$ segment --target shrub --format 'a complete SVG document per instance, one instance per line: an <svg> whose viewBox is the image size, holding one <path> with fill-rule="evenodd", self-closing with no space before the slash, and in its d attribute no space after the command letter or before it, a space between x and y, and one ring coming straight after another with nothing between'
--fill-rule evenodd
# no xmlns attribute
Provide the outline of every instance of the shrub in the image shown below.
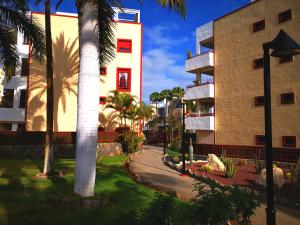
<svg viewBox="0 0 300 225"><path fill-rule="evenodd" d="M235 176L237 172L237 169L233 164L232 160L228 160L230 161L226 162L225 167L225 174L227 178L231 178Z"/></svg>
<svg viewBox="0 0 300 225"><path fill-rule="evenodd" d="M253 191L249 189L243 188L236 186L224 186L219 184L215 181L208 178L200 177L197 179L199 180L194 186L197 193L196 197L193 201L194 209L194 216L197 222L201 221L201 224L206 225L227 225L229 220L236 220L240 224L245 225L250 222L250 217L254 214L254 210L260 205L258 194Z"/></svg>
<svg viewBox="0 0 300 225"><path fill-rule="evenodd" d="M260 159L260 154L257 156L255 153L254 156L254 160L256 172L258 174L260 173L263 168L264 170L264 165L262 163Z"/></svg>
<svg viewBox="0 0 300 225"><path fill-rule="evenodd" d="M141 146L143 142L143 136L138 136L138 134L134 132L128 132L120 136L121 141L124 153L132 153L136 152L141 149Z"/></svg>

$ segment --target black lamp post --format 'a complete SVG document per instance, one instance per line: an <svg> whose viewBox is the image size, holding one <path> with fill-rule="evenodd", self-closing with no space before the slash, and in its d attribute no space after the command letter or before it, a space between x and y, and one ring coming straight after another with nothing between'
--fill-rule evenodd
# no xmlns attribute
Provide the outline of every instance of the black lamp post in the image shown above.
<svg viewBox="0 0 300 225"><path fill-rule="evenodd" d="M181 149L182 151L182 175L185 175L186 173L185 166L186 168L185 161L185 155L186 151L185 140L185 103L183 99L182 100L181 104L182 108L182 137Z"/></svg>
<svg viewBox="0 0 300 225"><path fill-rule="evenodd" d="M265 120L265 147L266 169L267 197L267 207L266 209L267 225L275 225L276 221L273 194L273 171L272 148L272 130L271 107L271 97L270 76L270 55L269 52L271 48L273 51L271 54L271 56L276 57L287 57L295 55L300 53L300 45L296 42L286 33L282 29L273 41L263 44L264 56L263 55L264 73L264 98Z"/></svg>
<svg viewBox="0 0 300 225"><path fill-rule="evenodd" d="M166 144L167 146L166 140L167 142L166 137L166 117L164 114L163 119L163 137L164 141L163 150L164 156L166 153Z"/></svg>

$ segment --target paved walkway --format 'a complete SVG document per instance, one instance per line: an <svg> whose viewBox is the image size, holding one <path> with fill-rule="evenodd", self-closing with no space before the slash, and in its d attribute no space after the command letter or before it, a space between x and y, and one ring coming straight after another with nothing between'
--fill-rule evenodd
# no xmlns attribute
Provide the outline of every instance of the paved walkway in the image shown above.
<svg viewBox="0 0 300 225"><path fill-rule="evenodd" d="M144 182L148 182L152 184L152 185L165 191L167 190L171 192L176 191L177 196L185 200L191 199L195 194L192 190L193 190L194 179L190 177L182 177L179 172L171 169L163 164L162 159L162 148L150 146L144 146L142 153L135 158L130 162L130 167L132 171L136 174L138 178ZM277 207L277 212L276 216L277 220L277 225L300 225L300 210L285 207ZM265 217L265 205L263 205L256 210L256 215L252 218L253 225L262 225L266 224Z"/></svg>

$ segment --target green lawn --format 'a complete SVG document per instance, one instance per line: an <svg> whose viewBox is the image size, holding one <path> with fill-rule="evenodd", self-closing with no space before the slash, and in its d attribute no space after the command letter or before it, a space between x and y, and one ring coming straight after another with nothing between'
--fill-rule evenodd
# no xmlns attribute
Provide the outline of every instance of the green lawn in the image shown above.
<svg viewBox="0 0 300 225"><path fill-rule="evenodd" d="M111 198L111 203L104 207L92 209L86 209L66 208L56 203L64 197L72 196L74 177L74 160L57 160L54 166L64 174L63 178L49 179L39 179L34 176L42 170L42 161L26 160L0 160L0 224L24 225L73 225L78 224L82 225L97 224L107 225L114 224L118 225L117 221L121 211L122 213L136 208L140 209L147 208L149 204L157 196L157 192L142 185L138 184L129 177L124 169L123 165L126 157L120 156L116 157L105 157L97 164L96 195L100 198L105 196ZM189 225L187 219L192 217L190 210L190 204L177 200L175 201L174 218L175 224L180 224Z"/></svg>

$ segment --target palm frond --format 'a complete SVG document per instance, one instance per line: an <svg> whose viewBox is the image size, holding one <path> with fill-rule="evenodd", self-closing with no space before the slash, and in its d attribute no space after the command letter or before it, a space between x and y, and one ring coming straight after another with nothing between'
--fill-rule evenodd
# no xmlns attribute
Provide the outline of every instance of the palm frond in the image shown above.
<svg viewBox="0 0 300 225"><path fill-rule="evenodd" d="M173 10L180 14L184 19L186 16L186 0L156 0L158 3L164 7L168 8L169 10Z"/></svg>
<svg viewBox="0 0 300 225"><path fill-rule="evenodd" d="M110 1L106 0L99 0L97 1L98 11L98 18L99 40L99 65L104 66L110 62L115 56L115 39L114 34L115 24L113 21L114 15L114 11L111 6L112 6ZM119 2L117 1L113 1L113 3L117 4Z"/></svg>
<svg viewBox="0 0 300 225"><path fill-rule="evenodd" d="M44 61L46 53L45 40L44 30L43 30L38 22L33 18L32 19L27 16L24 11L21 11L21 9L16 7L12 4L9 5L5 4L0 4L0 25L2 28L5 26L11 27L16 29L25 34L23 35L31 40L31 55L40 61ZM24 3L28 1L23 0ZM19 7L25 7L24 5ZM21 0L18 2L22 2Z"/></svg>
<svg viewBox="0 0 300 225"><path fill-rule="evenodd" d="M19 53L16 46L13 33L12 30L8 29L4 29L0 25L0 59L3 63L3 69L5 72L6 78L8 81L11 77L11 76L15 75L15 69L19 64Z"/></svg>

